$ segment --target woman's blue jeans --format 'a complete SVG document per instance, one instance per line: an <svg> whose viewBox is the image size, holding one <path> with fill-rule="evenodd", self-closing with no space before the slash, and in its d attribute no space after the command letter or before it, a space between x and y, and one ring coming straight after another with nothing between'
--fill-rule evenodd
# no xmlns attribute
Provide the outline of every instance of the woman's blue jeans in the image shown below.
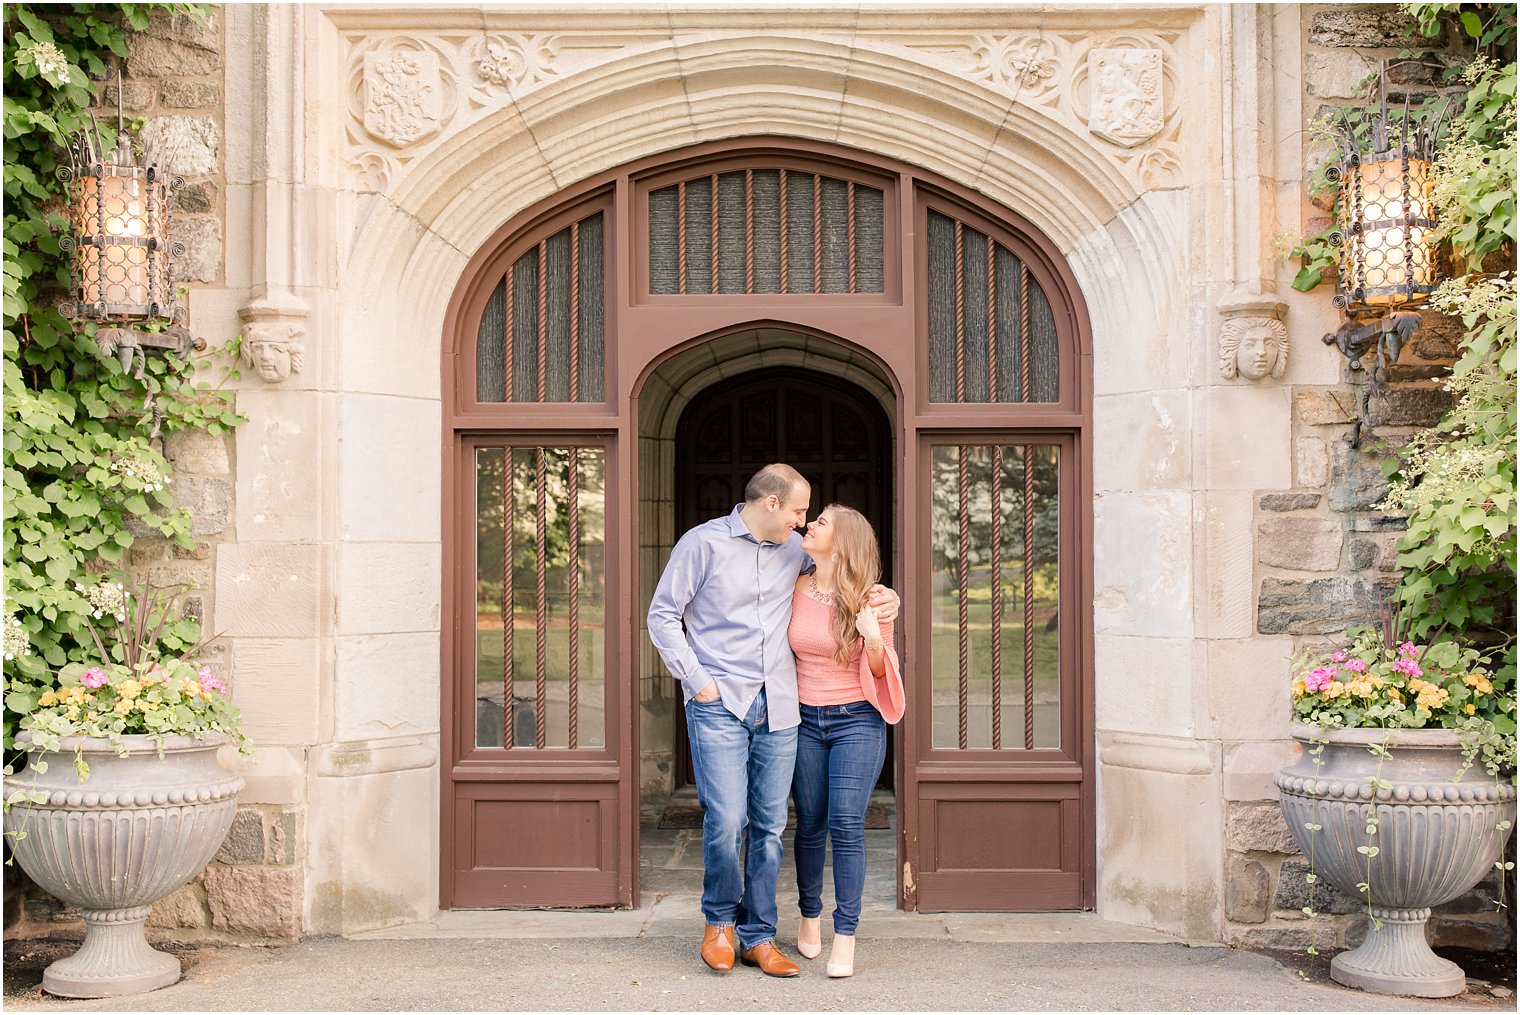
<svg viewBox="0 0 1520 1015"><path fill-rule="evenodd" d="M793 788L797 819L794 847L801 914L809 918L821 916L825 839L831 842L836 905L833 916L834 934L853 935L858 925L865 879L865 815L885 757L886 722L869 702L859 701L842 705L824 706L802 705Z"/></svg>

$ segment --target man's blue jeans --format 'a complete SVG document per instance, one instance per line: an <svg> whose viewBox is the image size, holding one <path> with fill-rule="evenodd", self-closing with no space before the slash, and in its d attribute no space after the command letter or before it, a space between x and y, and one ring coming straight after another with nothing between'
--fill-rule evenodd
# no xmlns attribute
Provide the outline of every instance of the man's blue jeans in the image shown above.
<svg viewBox="0 0 1520 1015"><path fill-rule="evenodd" d="M879 712L866 701L830 706L802 706L793 789L798 819L794 844L801 915L808 918L821 917L825 840L831 842L836 904L832 926L836 935L854 935L859 921L865 878L864 817L885 756L886 724Z"/></svg>
<svg viewBox="0 0 1520 1015"><path fill-rule="evenodd" d="M707 925L735 927L739 947L749 949L775 938L777 917L776 882L782 856L782 836L788 817L788 791L791 786L797 745L797 728L770 731L763 689L741 723L718 699L707 704L693 699L686 704L687 728L699 800L706 809L703 828L704 874L702 908ZM741 840L746 848L741 876Z"/></svg>

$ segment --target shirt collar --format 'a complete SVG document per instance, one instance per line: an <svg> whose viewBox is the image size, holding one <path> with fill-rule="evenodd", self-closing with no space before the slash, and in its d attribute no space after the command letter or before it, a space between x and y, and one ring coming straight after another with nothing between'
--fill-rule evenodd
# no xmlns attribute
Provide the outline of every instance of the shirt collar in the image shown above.
<svg viewBox="0 0 1520 1015"><path fill-rule="evenodd" d="M744 506L742 502L736 505L727 519L729 534L733 537L747 538L753 542L760 542L750 531L741 516L741 511Z"/></svg>

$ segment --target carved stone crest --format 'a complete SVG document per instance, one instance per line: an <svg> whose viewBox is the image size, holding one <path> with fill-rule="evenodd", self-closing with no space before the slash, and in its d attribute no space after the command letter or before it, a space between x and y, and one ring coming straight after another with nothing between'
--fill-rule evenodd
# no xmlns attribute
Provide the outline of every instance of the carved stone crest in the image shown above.
<svg viewBox="0 0 1520 1015"><path fill-rule="evenodd" d="M436 53L398 49L364 53L364 124L369 133L394 147L403 148L437 132L441 125L441 91L438 58Z"/></svg>
<svg viewBox="0 0 1520 1015"><path fill-rule="evenodd" d="M485 49L476 63L476 71L480 79L487 84L513 89L528 85L537 85L552 79L556 74L557 50L553 39L538 35L528 35L521 37L500 36L487 39Z"/></svg>
<svg viewBox="0 0 1520 1015"><path fill-rule="evenodd" d="M1015 94L1025 92L1042 92L1053 84L1057 71L1052 47L1048 40L1036 38L978 36L973 54L972 73L990 80Z"/></svg>
<svg viewBox="0 0 1520 1015"><path fill-rule="evenodd" d="M1091 51L1089 70L1091 85L1091 108L1089 128L1092 133L1125 147L1134 147L1154 137L1164 126L1162 75L1162 54L1160 50L1140 48L1097 48Z"/></svg>

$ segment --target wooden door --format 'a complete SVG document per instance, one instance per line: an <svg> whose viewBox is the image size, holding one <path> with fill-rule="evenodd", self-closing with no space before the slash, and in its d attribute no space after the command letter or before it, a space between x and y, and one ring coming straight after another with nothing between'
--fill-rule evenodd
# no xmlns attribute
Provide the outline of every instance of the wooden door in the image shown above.
<svg viewBox="0 0 1520 1015"><path fill-rule="evenodd" d="M682 532L708 519L728 514L743 498L744 485L758 469L771 462L785 462L798 470L813 487L808 516L814 519L826 504L839 503L860 510L876 529L882 555L884 581L891 583L893 534L890 424L876 400L858 386L818 372L787 368L775 368L748 373L705 390L687 409L676 431L677 532ZM684 725L678 714L676 724L677 777L680 784L694 783ZM884 765L878 784L892 787L892 764Z"/></svg>

